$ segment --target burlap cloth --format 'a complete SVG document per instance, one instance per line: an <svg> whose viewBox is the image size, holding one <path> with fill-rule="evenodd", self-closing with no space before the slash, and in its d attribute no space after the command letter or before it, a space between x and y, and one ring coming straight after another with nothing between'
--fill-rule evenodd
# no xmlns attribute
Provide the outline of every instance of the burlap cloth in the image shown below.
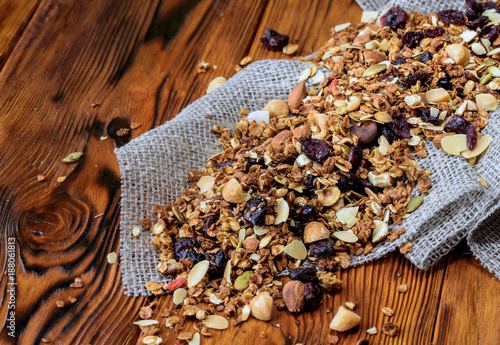
<svg viewBox="0 0 500 345"><path fill-rule="evenodd" d="M246 106L250 111L262 109L267 102L274 99L286 99L293 86L297 83L299 74L309 63L286 60L264 60L253 63L210 94L204 96L187 107L171 121L142 135L115 151L120 166L122 182L120 258L125 295L146 295L145 283L150 280L168 281L157 273L156 266L159 260L154 248L149 245L152 233L144 232L137 238L132 236L131 229L139 220L149 216L154 218L153 206L173 202L187 186L187 170L203 168L208 157L223 150L217 143L218 137L211 133L210 128L215 124L232 128L240 118L239 110ZM492 135L493 141L487 152L473 168L463 158L450 156L428 143L427 147L428 157L418 161L422 169L431 169L433 185L424 202L403 224L407 232L397 241L376 246L372 253L353 258L353 264L357 265L379 258L396 249L406 241L413 241L413 250L405 256L420 269L429 268L445 255L460 241L466 238L473 254L486 268L500 279L500 231L498 227L500 219L499 203L500 199L500 143L500 109L490 115L490 122L482 133ZM456 1L391 1L390 6L397 4L407 11L417 11L424 13L451 8L464 9L464 0ZM357 0L364 10L374 10L386 8L388 2L369 0ZM488 190L477 182L481 176L489 185ZM206 115L214 115L210 120Z"/></svg>

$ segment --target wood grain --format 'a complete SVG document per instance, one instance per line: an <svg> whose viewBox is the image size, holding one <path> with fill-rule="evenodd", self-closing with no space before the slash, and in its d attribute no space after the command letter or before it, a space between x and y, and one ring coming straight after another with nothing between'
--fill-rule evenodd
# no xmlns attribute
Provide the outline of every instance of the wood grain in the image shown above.
<svg viewBox="0 0 500 345"><path fill-rule="evenodd" d="M165 310L175 313L170 296L155 298L131 298L123 296L119 264L107 264L106 254L119 251L119 233L118 228L120 193L119 171L113 149L172 118L185 106L203 95L210 80L220 75L229 78L235 73L234 67L247 54L254 59L291 57L265 49L258 41L268 27L290 35L292 41L299 44L299 54L308 54L328 39L330 27L340 23L359 20L362 11L352 0L311 0L305 9L303 2L270 0L247 1L187 0L95 0L89 1L67 0L22 1L2 0L0 6L0 63L6 63L0 73L0 267L6 268L7 238L16 238L16 340L8 337L5 325L7 310L7 275L0 278L0 344L40 344L43 337L53 344L140 344L142 338L138 328L131 323L137 319L140 307L156 300L155 315L160 321ZM252 320L224 332L214 331L212 338L203 338L202 344L230 343L235 344L325 344L330 334L328 326L338 306L348 301L358 301L357 311L362 317L362 324L354 331L339 335L342 344L353 344L365 337L373 344L444 344L463 339L460 343L493 344L500 336L500 330L490 323L498 317L496 292L500 283L477 265L471 257L460 258L461 249L429 271L419 271L398 253L378 261L339 273L345 282L343 290L327 298L319 310L295 316L285 312L276 312L269 324ZM379 331L387 319L379 310L386 305L397 311L391 320L401 327L401 335L390 339ZM159 334L166 344L175 343L175 334L162 323ZM76 163L63 163L62 158L72 151L84 151L84 157ZM123 138L116 135L117 129L128 128L133 121L142 125ZM201 60L217 66L202 74L195 72ZM77 276L85 282L83 290L69 287ZM410 289L406 294L396 293L395 288L404 281ZM379 330L377 335L367 336L366 329L375 326ZM57 183L58 176L68 176L65 182ZM45 182L36 181L39 173L46 177ZM64 301L65 307L58 308L55 301ZM77 303L70 303L68 297L76 297ZM193 324L188 322L183 329L190 330Z"/></svg>

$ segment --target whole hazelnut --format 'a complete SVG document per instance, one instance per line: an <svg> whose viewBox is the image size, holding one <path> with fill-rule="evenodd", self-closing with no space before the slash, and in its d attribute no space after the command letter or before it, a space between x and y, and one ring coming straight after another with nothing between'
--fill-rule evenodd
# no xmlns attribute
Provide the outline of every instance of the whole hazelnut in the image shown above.
<svg viewBox="0 0 500 345"><path fill-rule="evenodd" d="M328 188L327 188L315 191L315 193L318 197L318 199L323 206L331 206L337 202L339 200L341 192L340 191L337 187L330 187Z"/></svg>
<svg viewBox="0 0 500 345"><path fill-rule="evenodd" d="M304 283L298 280L292 280L287 283L284 287L282 292L283 298L284 303L291 313L292 312L297 313L301 311L305 304L304 295L305 290Z"/></svg>
<svg viewBox="0 0 500 345"><path fill-rule="evenodd" d="M323 224L319 222L314 221L307 224L304 230L304 234L303 235L304 239L304 243L310 243L318 241L324 239L329 238L330 234L328 230Z"/></svg>
<svg viewBox="0 0 500 345"><path fill-rule="evenodd" d="M272 311L272 306L273 300L268 292L262 292L255 296L250 303L250 307L252 316L260 320L264 321L268 321L271 319Z"/></svg>
<svg viewBox="0 0 500 345"><path fill-rule="evenodd" d="M238 181L234 178L233 178L227 182L223 189L222 194L224 199L229 202L234 203L240 203L244 201L245 200L245 196L243 192L242 187Z"/></svg>
<svg viewBox="0 0 500 345"><path fill-rule="evenodd" d="M273 100L269 102L268 102L264 108L262 109L265 111L269 111L270 118L271 118L289 114L289 109L288 105L285 101L281 100Z"/></svg>

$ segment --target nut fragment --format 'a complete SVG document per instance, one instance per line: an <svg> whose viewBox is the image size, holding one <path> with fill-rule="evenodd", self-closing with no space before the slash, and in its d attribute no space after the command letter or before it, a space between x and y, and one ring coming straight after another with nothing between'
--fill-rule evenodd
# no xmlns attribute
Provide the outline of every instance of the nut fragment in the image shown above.
<svg viewBox="0 0 500 345"><path fill-rule="evenodd" d="M406 293L408 290L408 285L406 284L402 284L398 286L396 290L401 293Z"/></svg>
<svg viewBox="0 0 500 345"><path fill-rule="evenodd" d="M306 87L304 79L303 81L299 82L292 90L288 98L287 102L290 110L298 110L302 104L302 100L307 97L307 92Z"/></svg>
<svg viewBox="0 0 500 345"><path fill-rule="evenodd" d="M330 188L326 188L319 190L315 191L315 193L318 197L318 199L322 205L328 207L328 206L332 206L334 204L339 200L341 192L340 191L337 187L328 187Z"/></svg>
<svg viewBox="0 0 500 345"><path fill-rule="evenodd" d="M388 225L386 222L379 220L373 220L375 226L373 231L372 234L372 242L375 243L382 241L388 235L389 231Z"/></svg>
<svg viewBox="0 0 500 345"><path fill-rule="evenodd" d="M358 241L358 237L352 232L350 231L337 231L333 233L333 236L342 241L349 243L354 243Z"/></svg>
<svg viewBox="0 0 500 345"><path fill-rule="evenodd" d="M358 305L356 303L351 301L347 301L346 303L345 301L345 305L348 309L352 310L356 308L355 307Z"/></svg>
<svg viewBox="0 0 500 345"><path fill-rule="evenodd" d="M198 263L192 268L187 277L188 287L192 287L197 285L205 276L208 270L209 266L209 261L207 260L203 260Z"/></svg>
<svg viewBox="0 0 500 345"><path fill-rule="evenodd" d="M288 219L290 208L287 202L283 199L279 199L278 201L277 199L278 205L275 210L277 214L274 223L276 225L284 222Z"/></svg>
<svg viewBox="0 0 500 345"><path fill-rule="evenodd" d="M393 337L397 335L399 330L399 326L391 322L384 323L382 331L382 332L389 336Z"/></svg>
<svg viewBox="0 0 500 345"><path fill-rule="evenodd" d="M469 49L464 46L460 44L451 44L446 47L445 50L448 55L456 64L464 66L468 64L469 62L470 57L470 53Z"/></svg>
<svg viewBox="0 0 500 345"><path fill-rule="evenodd" d="M387 307L383 307L381 310L383 314L389 317L393 316L394 312L395 311L391 308Z"/></svg>
<svg viewBox="0 0 500 345"><path fill-rule="evenodd" d="M265 111L269 111L270 118L286 115L289 113L289 108L286 102L282 100L273 100L269 102L268 102L264 108L262 109Z"/></svg>
<svg viewBox="0 0 500 345"><path fill-rule="evenodd" d="M427 91L425 95L427 101L433 103L446 102L450 97L449 93L443 88L435 88L437 89L432 89Z"/></svg>
<svg viewBox="0 0 500 345"><path fill-rule="evenodd" d="M253 298L250 304L251 312L252 316L260 320L265 321L270 321L272 314L272 304L273 300L268 292L261 292Z"/></svg>
<svg viewBox="0 0 500 345"><path fill-rule="evenodd" d="M304 237L304 243L312 243L329 237L329 231L322 223L314 221L307 224L304 230L303 239Z"/></svg>
<svg viewBox="0 0 500 345"><path fill-rule="evenodd" d="M376 123L372 121L363 121L359 122L351 127L351 133L357 136L359 143L365 145L369 143L376 137L378 129Z"/></svg>
<svg viewBox="0 0 500 345"><path fill-rule="evenodd" d="M112 252L107 255L107 260L109 264L114 264L117 260L117 254L114 252Z"/></svg>
<svg viewBox="0 0 500 345"><path fill-rule="evenodd" d="M297 313L301 311L305 304L304 293L305 292L304 283L298 280L292 280L287 283L284 287L282 293L284 302L289 311L292 312Z"/></svg>
<svg viewBox="0 0 500 345"><path fill-rule="evenodd" d="M209 190L214 184L215 180L213 176L202 176L197 183L198 187L200 188L200 192L203 193Z"/></svg>
<svg viewBox="0 0 500 345"><path fill-rule="evenodd" d="M341 306L340 306L330 325L331 329L336 331L343 332L347 331L353 328L359 324L361 320L360 316L352 311Z"/></svg>
<svg viewBox="0 0 500 345"><path fill-rule="evenodd" d="M368 179L370 183L374 186L383 188L392 186L391 177L389 172L387 172L376 174L371 171L368 174Z"/></svg>
<svg viewBox="0 0 500 345"><path fill-rule="evenodd" d="M494 95L490 94L482 93L484 94L480 94L476 95L476 103L477 107L479 110L492 111L497 109L498 105L497 99Z"/></svg>
<svg viewBox="0 0 500 345"><path fill-rule="evenodd" d="M307 123L298 127L293 130L293 136L299 140L300 141L302 141L310 137L311 135L311 128L309 123Z"/></svg>
<svg viewBox="0 0 500 345"><path fill-rule="evenodd" d="M229 325L228 320L225 318L221 316L217 315L208 315L203 321L202 319L202 323L209 328L221 330L227 329Z"/></svg>
<svg viewBox="0 0 500 345"><path fill-rule="evenodd" d="M386 70L387 66L386 64L380 63L381 64L377 64L373 65L365 70L363 73L363 77L369 77L373 75L377 74L385 70Z"/></svg>
<svg viewBox="0 0 500 345"><path fill-rule="evenodd" d="M209 83L209 84L206 91L207 94L211 92L222 85L224 83L227 81L225 77L220 76L215 78Z"/></svg>
<svg viewBox="0 0 500 345"><path fill-rule="evenodd" d="M234 178L233 178L227 182L223 189L222 194L224 199L229 202L236 203L240 203L246 200L245 199L241 184Z"/></svg>

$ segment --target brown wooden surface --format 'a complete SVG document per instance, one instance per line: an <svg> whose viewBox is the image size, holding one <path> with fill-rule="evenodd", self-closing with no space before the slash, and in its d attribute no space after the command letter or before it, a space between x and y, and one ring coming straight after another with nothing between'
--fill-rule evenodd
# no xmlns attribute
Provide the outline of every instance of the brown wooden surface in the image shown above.
<svg viewBox="0 0 500 345"><path fill-rule="evenodd" d="M361 10L353 1L343 0L282 1L278 0L237 1L195 0L41 0L0 0L0 266L6 271L7 238L16 238L16 339L9 337L5 325L7 310L7 274L0 279L0 344L41 344L42 337L54 344L140 344L140 332L134 324L140 307L149 303L153 298L130 298L123 295L119 265L106 263L106 254L119 251L119 169L113 152L115 141L98 139L103 135L113 134L113 129L135 121L142 126L132 132L131 137L135 137L167 121L188 104L203 95L209 81L219 75L229 77L234 74L233 66L248 54L254 59L285 58L284 54L267 51L258 41L267 27L286 33L300 46L299 55L309 54L328 39L330 28L339 23L360 20ZM252 320L223 332L214 331L213 338L202 338L202 344L326 344L329 323L339 305L347 301L356 301L362 320L360 327L340 336L342 344L354 344L364 336L373 344L497 344L500 337L500 282L478 264L463 245L428 272L419 271L398 253L340 274L345 283L343 290L327 298L318 311L294 316L286 312L275 313L269 324ZM401 326L401 334L393 339L381 334L380 329L388 319L379 312L386 305L397 311L391 320ZM84 156L78 163L68 164L60 162L68 153L83 150ZM217 69L204 74L196 74L196 66L201 60L217 65ZM159 297L156 314L171 306L171 296ZM175 343L174 334L162 325L160 332L166 344ZM75 277L81 277L86 285L82 290L69 288ZM395 288L405 282L410 288L406 294L396 293ZM366 335L365 330L375 325L379 330L378 335ZM66 307L56 308L57 300L64 300ZM44 183L36 180L38 173L46 176ZM63 184L56 181L58 176L68 176ZM69 296L77 298L76 304L68 303Z"/></svg>

